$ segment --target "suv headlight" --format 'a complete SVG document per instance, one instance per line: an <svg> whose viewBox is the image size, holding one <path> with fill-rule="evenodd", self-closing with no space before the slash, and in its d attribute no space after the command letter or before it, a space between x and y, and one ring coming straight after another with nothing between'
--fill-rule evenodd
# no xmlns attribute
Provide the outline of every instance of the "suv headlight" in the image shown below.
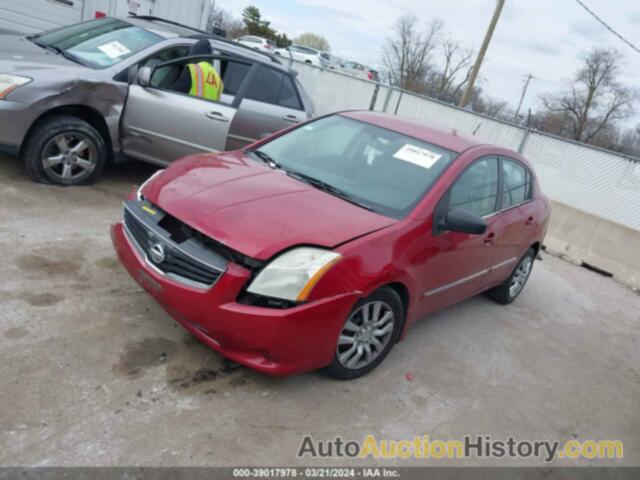
<svg viewBox="0 0 640 480"><path fill-rule="evenodd" d="M32 79L28 77L19 76L10 74L0 74L0 100L5 99L8 94L13 91L19 87L28 83L32 81Z"/></svg>
<svg viewBox="0 0 640 480"><path fill-rule="evenodd" d="M314 287L326 272L343 257L338 253L319 248L307 247L298 247L282 254L269 263L257 276L250 285L247 291L254 294L286 300L298 302L306 300Z"/></svg>

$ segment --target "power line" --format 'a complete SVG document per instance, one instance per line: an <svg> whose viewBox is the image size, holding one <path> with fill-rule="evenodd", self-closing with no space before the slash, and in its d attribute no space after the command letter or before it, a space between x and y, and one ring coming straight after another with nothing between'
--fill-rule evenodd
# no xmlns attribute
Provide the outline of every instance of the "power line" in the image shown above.
<svg viewBox="0 0 640 480"><path fill-rule="evenodd" d="M640 54L640 49L616 31L595 13L586 5L580 0L575 1L581 6L600 23L606 28L613 34L625 43L634 50Z"/></svg>

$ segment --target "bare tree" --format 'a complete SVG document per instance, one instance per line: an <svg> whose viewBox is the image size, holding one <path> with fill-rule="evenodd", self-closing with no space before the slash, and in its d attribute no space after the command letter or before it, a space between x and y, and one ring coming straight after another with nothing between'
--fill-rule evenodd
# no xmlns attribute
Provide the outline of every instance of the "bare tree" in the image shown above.
<svg viewBox="0 0 640 480"><path fill-rule="evenodd" d="M245 33L245 25L240 19L236 18L228 11L215 5L215 2L212 2L207 24L207 31L212 32L216 28L220 29L225 31L228 37L233 39L242 35Z"/></svg>
<svg viewBox="0 0 640 480"><path fill-rule="evenodd" d="M622 152L629 155L640 158L640 123L635 128L631 129L627 129L622 135L620 142Z"/></svg>
<svg viewBox="0 0 640 480"><path fill-rule="evenodd" d="M316 34L309 32L307 32L300 35L294 39L294 44L301 45L313 48L317 50L328 52L331 50L330 45L328 41L324 36Z"/></svg>
<svg viewBox="0 0 640 480"><path fill-rule="evenodd" d="M393 36L388 39L383 51L383 63L390 73L392 83L402 88L413 91L420 91L424 86L426 77L431 67L431 55L437 45L437 40L443 25L442 21L434 19L423 32L419 32L418 19L413 15L408 14L399 18L396 23Z"/></svg>
<svg viewBox="0 0 640 480"><path fill-rule="evenodd" d="M471 109L476 112L492 117L493 117L506 119L513 115L507 102L502 100L491 97L485 94L484 93L481 88L476 86L471 94L470 103Z"/></svg>
<svg viewBox="0 0 640 480"><path fill-rule="evenodd" d="M614 49L595 48L584 56L584 63L574 76L572 84L568 90L557 94L549 94L541 97L546 111L546 115L565 122L568 136L578 141L593 143L597 136L605 131L608 126L629 117L633 112L634 104L637 98L637 92L621 84L619 78L622 61L622 54ZM564 132L553 132L561 134Z"/></svg>
<svg viewBox="0 0 640 480"><path fill-rule="evenodd" d="M439 44L439 56L441 67L433 70L429 76L429 94L439 99L450 102L455 102L459 99L462 89L467 83L470 76L472 64L473 51L462 47L460 43L450 38L444 38Z"/></svg>

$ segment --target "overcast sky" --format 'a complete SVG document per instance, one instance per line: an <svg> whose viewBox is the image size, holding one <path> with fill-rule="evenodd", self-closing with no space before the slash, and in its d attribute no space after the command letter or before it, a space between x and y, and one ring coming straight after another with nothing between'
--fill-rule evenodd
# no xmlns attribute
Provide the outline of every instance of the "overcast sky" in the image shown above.
<svg viewBox="0 0 640 480"><path fill-rule="evenodd" d="M517 105L525 75L532 73L535 78L531 83L523 108L537 107L540 93L561 89L580 63L579 55L595 46L610 46L619 49L625 55L624 82L640 89L640 55L615 37L586 12L575 0L507 0L480 73L480 84L489 95L507 101L513 106ZM495 6L494 0L218 0L216 4L239 16L246 5L252 4L260 8L264 19L271 21L274 28L291 36L310 31L322 34L328 39L334 52L345 58L363 62L373 66L380 65L382 48L398 17L406 13L414 13L425 26L435 17L444 21L446 31L454 38L477 51ZM592 10L633 43L640 46L640 0L583 0ZM634 121L640 121L639 115Z"/></svg>

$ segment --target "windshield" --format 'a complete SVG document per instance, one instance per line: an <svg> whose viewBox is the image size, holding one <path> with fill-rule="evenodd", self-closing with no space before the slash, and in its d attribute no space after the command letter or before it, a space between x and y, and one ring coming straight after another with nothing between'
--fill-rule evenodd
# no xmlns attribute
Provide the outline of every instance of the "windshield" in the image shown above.
<svg viewBox="0 0 640 480"><path fill-rule="evenodd" d="M296 129L256 149L262 158L270 158L272 166L278 166L286 171L297 173L296 177L315 181L310 183L332 194L339 196L381 214L397 219L405 217L423 197L441 173L456 158L456 153L402 134L338 115L320 119Z"/></svg>
<svg viewBox="0 0 640 480"><path fill-rule="evenodd" d="M42 47L49 47L65 53L68 57L93 68L104 68L112 66L162 40L161 36L132 25L120 20L108 18L85 22L38 35L30 39Z"/></svg>

